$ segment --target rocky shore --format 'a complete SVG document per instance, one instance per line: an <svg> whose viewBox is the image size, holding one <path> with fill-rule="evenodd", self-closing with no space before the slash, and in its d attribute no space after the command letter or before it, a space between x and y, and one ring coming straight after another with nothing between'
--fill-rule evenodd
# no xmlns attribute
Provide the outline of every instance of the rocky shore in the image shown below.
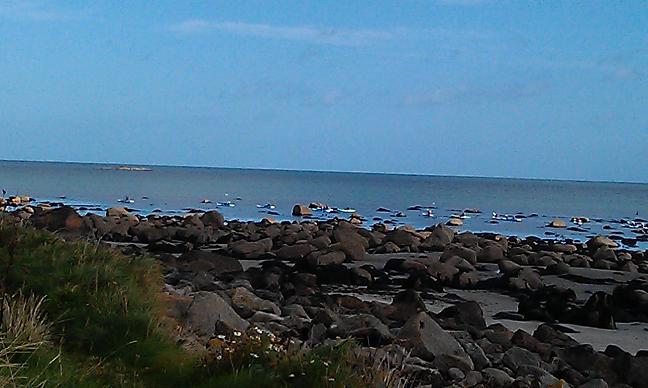
<svg viewBox="0 0 648 388"><path fill-rule="evenodd" d="M184 328L179 338L186 348L213 348L217 337L261 327L302 347L354 337L366 352L380 352L398 367L408 386L507 387L648 387L648 252L620 248L616 241L602 235L583 242L465 232L442 223L420 230L405 226L395 229L379 223L368 229L358 226L354 216L324 221L276 222L268 218L257 222L226 221L218 211L172 216L137 216L122 208L109 208L106 213L81 215L68 206L30 205L27 197L10 212L1 212L2 222L20 223L52 231L65 238L89 238L118 248L130 254L152 254L163 266L165 277L164 293L170 304L168 314Z"/></svg>

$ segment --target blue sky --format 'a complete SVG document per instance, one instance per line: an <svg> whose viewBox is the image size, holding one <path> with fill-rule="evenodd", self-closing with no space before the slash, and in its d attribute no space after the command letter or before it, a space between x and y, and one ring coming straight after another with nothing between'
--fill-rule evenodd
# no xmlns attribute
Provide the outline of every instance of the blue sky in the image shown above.
<svg viewBox="0 0 648 388"><path fill-rule="evenodd" d="M597 180L648 181L648 1L543 2L470 0L235 2L156 1L152 2L0 1L0 159L48 160L413 173Z"/></svg>

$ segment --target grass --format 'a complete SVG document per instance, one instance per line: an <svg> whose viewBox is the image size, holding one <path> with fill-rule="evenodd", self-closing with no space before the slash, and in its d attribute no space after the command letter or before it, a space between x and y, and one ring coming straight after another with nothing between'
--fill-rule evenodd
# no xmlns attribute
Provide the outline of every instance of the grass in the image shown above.
<svg viewBox="0 0 648 388"><path fill-rule="evenodd" d="M159 267L152 258L128 256L86 241L64 241L50 233L33 229L0 224L0 294L2 298L2 319L0 323L0 386L167 387L175 386L214 387L279 387L302 386L325 387L398 386L402 383L387 364L357 356L356 345L350 341L311 350L294 349L265 332L243 333L237 338L212 339L212 349L200 355L190 355L178 346L163 323L165 307L160 297L162 278Z"/></svg>

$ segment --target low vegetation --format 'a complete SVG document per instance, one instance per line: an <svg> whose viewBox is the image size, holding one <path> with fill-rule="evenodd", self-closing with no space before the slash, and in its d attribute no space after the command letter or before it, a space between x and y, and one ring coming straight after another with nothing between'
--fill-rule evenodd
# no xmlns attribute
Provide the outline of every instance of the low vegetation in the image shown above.
<svg viewBox="0 0 648 388"><path fill-rule="evenodd" d="M300 349L257 328L251 328L249 332L211 339L209 348L202 354L187 354L174 340L164 317L165 307L160 296L162 278L159 267L152 258L129 256L87 241L65 241L47 232L1 224L0 229L0 293L2 297L0 327L0 386L29 386L85 386L89 387L122 386L126 387L203 386L277 387L296 386L340 387L345 386L398 386L404 384L398 378L395 368L375 355L361 355L352 341L346 341L309 350Z"/></svg>

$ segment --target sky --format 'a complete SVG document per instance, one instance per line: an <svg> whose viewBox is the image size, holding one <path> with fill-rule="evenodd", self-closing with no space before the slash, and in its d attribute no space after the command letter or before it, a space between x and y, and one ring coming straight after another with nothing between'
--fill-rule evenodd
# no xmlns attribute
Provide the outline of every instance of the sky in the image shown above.
<svg viewBox="0 0 648 388"><path fill-rule="evenodd" d="M0 0L0 159L109 162L116 163L350 171L648 182L648 1L497 1L493 0L313 1L76 1Z"/></svg>

